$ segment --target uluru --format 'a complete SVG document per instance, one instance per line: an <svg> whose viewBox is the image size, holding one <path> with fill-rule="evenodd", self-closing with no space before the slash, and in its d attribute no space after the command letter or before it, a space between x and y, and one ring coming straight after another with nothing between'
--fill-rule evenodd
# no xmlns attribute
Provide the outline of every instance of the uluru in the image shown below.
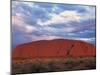
<svg viewBox="0 0 100 75"><path fill-rule="evenodd" d="M65 57L63 58L71 57L75 58L80 57L87 57L96 56L96 49L95 45L85 42L79 40L75 40L61 39L54 39L52 40L43 40L31 42L19 45L13 50L12 55L13 58L46 58Z"/></svg>

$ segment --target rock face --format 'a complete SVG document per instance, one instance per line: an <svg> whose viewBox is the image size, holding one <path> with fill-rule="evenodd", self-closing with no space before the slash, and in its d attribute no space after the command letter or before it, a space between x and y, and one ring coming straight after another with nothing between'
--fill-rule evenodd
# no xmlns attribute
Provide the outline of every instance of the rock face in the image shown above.
<svg viewBox="0 0 100 75"><path fill-rule="evenodd" d="M32 42L20 45L15 48L12 53L12 57L15 58L45 58L60 57L76 57L74 58L81 57L85 57L96 56L96 47L93 45L82 41L74 40L59 39L56 39L52 40L44 40Z"/></svg>

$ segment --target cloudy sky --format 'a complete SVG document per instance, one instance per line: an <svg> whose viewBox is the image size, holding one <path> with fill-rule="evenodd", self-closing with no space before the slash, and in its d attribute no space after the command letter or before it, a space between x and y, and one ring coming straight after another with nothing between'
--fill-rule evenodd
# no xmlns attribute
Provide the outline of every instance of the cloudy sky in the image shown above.
<svg viewBox="0 0 100 75"><path fill-rule="evenodd" d="M33 41L42 40L48 40L57 39L61 38L66 39L83 40L84 41L95 44L95 24L96 26L95 19L96 19L95 14L95 6L77 5L65 4L61 4L45 3L27 2L20 2L12 1L12 31L13 47L14 47L19 44L25 43Z"/></svg>

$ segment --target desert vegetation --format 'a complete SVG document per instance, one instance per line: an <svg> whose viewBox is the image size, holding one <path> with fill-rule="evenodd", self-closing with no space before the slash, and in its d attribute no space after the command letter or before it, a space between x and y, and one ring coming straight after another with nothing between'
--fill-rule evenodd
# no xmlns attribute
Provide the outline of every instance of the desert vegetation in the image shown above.
<svg viewBox="0 0 100 75"><path fill-rule="evenodd" d="M82 70L95 69L96 67L96 58L94 57L81 57L77 58L38 58L34 59L36 58L32 59L16 59L14 60L13 58L12 63L12 75L30 73L36 73L51 72L63 71L67 71Z"/></svg>

